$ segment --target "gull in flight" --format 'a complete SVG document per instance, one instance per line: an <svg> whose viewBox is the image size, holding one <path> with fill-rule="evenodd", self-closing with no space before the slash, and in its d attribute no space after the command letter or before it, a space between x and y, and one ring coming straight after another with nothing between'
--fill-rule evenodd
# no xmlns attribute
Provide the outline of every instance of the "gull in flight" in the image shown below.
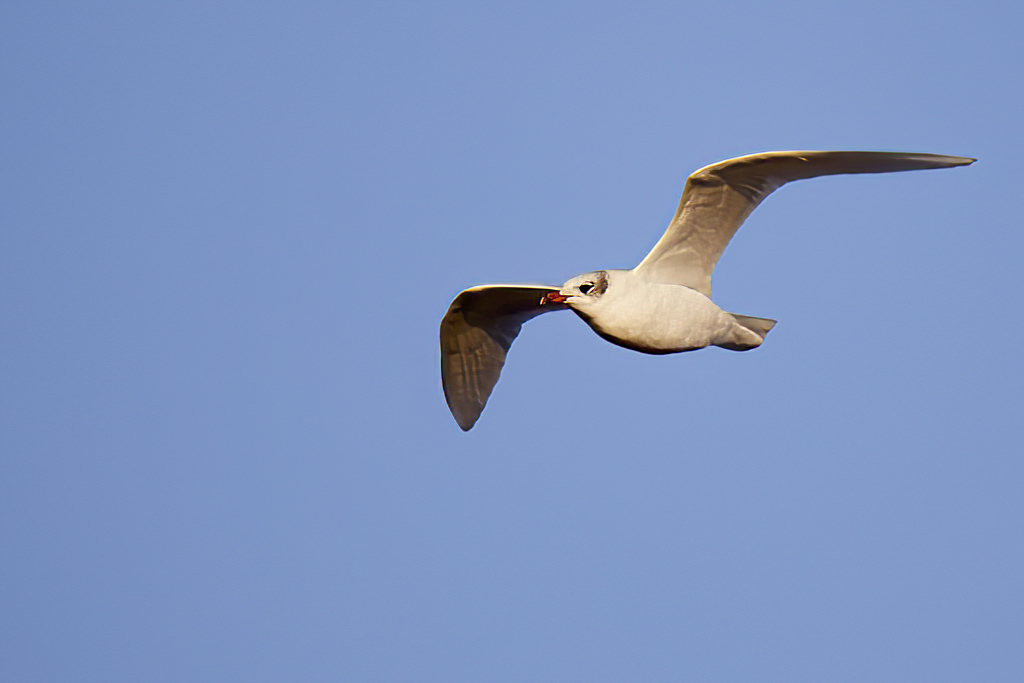
<svg viewBox="0 0 1024 683"><path fill-rule="evenodd" d="M652 354L676 353L714 346L742 352L759 346L776 321L726 312L712 301L711 278L716 262L743 221L771 192L791 181L827 175L894 172L970 165L975 158L917 153L841 151L781 151L743 156L707 166L689 175L673 220L650 253L633 270L598 270L573 277L560 287L525 285L481 285L459 293L440 322L442 384L446 401L458 425L467 431L476 423L497 381L509 349L525 321L548 311L571 309L603 339L629 349Z"/></svg>

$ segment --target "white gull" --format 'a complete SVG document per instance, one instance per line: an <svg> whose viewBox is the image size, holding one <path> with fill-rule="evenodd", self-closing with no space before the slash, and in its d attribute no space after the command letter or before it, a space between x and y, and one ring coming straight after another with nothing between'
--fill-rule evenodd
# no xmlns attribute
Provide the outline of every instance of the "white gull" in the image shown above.
<svg viewBox="0 0 1024 683"><path fill-rule="evenodd" d="M545 312L570 308L604 339L629 349L652 354L679 353L713 345L741 352L759 346L776 321L725 312L712 301L710 284L714 266L737 229L762 200L787 182L826 175L893 172L971 165L975 158L917 153L838 151L787 151L748 155L706 166L688 177L675 217L651 252L633 270L598 270L573 277L561 287L525 285L483 285L464 290L452 302L440 325L442 385L447 402L458 425L467 431L476 423L499 377L507 353L525 321Z"/></svg>

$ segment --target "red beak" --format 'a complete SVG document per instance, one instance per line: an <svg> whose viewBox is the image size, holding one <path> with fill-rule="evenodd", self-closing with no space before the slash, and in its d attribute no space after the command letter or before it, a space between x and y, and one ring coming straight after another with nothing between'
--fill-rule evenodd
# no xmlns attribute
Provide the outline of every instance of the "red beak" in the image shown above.
<svg viewBox="0 0 1024 683"><path fill-rule="evenodd" d="M540 305L544 305L550 303L562 303L569 297L556 291L548 293L541 298Z"/></svg>

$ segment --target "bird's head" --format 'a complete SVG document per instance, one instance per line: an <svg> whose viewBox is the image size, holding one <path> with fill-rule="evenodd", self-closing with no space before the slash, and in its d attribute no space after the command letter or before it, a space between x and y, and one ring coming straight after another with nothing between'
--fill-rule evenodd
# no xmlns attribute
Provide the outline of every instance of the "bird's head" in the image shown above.
<svg viewBox="0 0 1024 683"><path fill-rule="evenodd" d="M585 309L596 304L608 289L610 279L608 271L601 270L582 274L572 278L563 285L558 292L550 292L542 298L541 304L552 303L564 303L576 309Z"/></svg>

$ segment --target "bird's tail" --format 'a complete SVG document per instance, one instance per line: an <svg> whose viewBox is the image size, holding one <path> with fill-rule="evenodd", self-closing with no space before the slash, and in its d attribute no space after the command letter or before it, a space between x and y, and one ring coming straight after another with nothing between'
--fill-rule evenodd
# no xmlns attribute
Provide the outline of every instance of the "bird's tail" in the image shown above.
<svg viewBox="0 0 1024 683"><path fill-rule="evenodd" d="M767 334L776 324L776 320L748 316L732 313L733 317L742 329L734 328L734 332L729 339L714 345L731 350L743 351L755 348L761 344Z"/></svg>
<svg viewBox="0 0 1024 683"><path fill-rule="evenodd" d="M775 326L777 321L772 319L760 318L736 314L731 314L742 326L764 338L771 329Z"/></svg>

